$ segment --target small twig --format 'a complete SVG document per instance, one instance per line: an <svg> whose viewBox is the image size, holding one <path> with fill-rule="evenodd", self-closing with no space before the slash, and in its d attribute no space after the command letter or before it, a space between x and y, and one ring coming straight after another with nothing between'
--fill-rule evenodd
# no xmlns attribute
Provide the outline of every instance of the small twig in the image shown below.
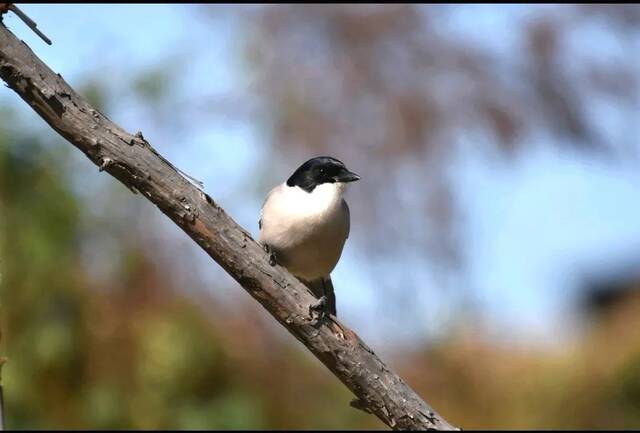
<svg viewBox="0 0 640 433"><path fill-rule="evenodd" d="M20 19L46 43L51 46L52 44L51 40L46 36L37 28L37 24L31 19L14 4L12 3L7 3L3 4L0 4L0 16L10 10L16 14Z"/></svg>
<svg viewBox="0 0 640 433"><path fill-rule="evenodd" d="M203 191L204 187L204 183L201 181L191 176L178 168L166 159L160 154L152 147L148 143L144 137L141 131L137 131L134 137L136 138L129 143L132 145L135 144L135 139L140 141L141 143L145 145L157 156L164 162L170 166L174 170L188 181L195 186L200 190Z"/></svg>
<svg viewBox="0 0 640 433"><path fill-rule="evenodd" d="M5 424L4 407L4 403L3 388L0 384L0 431L4 431L5 429Z"/></svg>
<svg viewBox="0 0 640 433"><path fill-rule="evenodd" d="M3 389L1 385L0 386L0 430L3 431L5 430L4 413L4 402Z"/></svg>
<svg viewBox="0 0 640 433"><path fill-rule="evenodd" d="M2 381L2 368L7 360L7 357L0 357L0 430L5 431L5 416L4 399ZM0 334L1 337L1 331Z"/></svg>

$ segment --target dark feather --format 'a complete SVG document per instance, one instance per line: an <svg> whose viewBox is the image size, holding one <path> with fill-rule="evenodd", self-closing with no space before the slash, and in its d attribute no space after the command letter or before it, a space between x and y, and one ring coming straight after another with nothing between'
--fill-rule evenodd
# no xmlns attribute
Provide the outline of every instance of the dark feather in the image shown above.
<svg viewBox="0 0 640 433"><path fill-rule="evenodd" d="M330 277L324 279L320 278L311 282L302 281L309 288L316 298L320 299L323 295L326 296L328 304L328 309L331 315L337 316L336 301L333 284Z"/></svg>

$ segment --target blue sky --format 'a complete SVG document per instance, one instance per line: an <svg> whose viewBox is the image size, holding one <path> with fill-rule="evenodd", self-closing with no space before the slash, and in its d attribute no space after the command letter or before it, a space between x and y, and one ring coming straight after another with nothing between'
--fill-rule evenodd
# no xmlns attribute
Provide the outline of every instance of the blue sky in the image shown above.
<svg viewBox="0 0 640 433"><path fill-rule="evenodd" d="M548 345L563 341L577 330L570 308L583 272L605 270L621 260L640 255L640 175L636 158L610 163L596 157L560 151L534 143L530 150L506 164L474 152L472 145L454 170L456 191L465 211L464 232L470 236L464 250L470 266L469 280L475 293L473 301L489 314L488 330L494 337L514 341L526 336ZM104 55L96 65L110 64L115 80L125 80L140 70L167 60L168 53L183 50L185 58L182 82L175 83L176 91L192 94L203 90L212 95L248 91L238 52L240 48L237 23L221 8L218 20L201 19L196 8L179 5L27 5L21 6L55 44L49 48L13 15L5 18L6 25L23 40L54 70L61 73L71 84L96 71L95 53ZM211 119L179 133L184 146L168 146L176 137L158 130L132 105L116 112L112 119L131 130L142 129L153 144L185 171L205 182L207 191L223 205L238 222L255 234L261 197L272 185L263 185L260 192L253 188L244 196L231 197L227 192L249 188L238 174L252 168L269 150L262 147L258 127L235 119ZM380 308L372 297L385 295L371 290L376 278L358 266L357 252L347 249L333 276L351 291L338 293L344 320L368 338L380 341L412 336L396 317L397 326L371 325L370 317ZM459 30L461 37L480 37L497 50L507 49L503 36L516 17L528 14L533 6L466 6L460 7L447 24ZM19 108L34 125L37 120L11 91L0 92L0 101ZM438 329L441 314L425 315L424 323L416 324L417 334L429 334ZM615 139L617 115L604 105L597 114ZM640 137L639 130L634 130L631 139ZM424 303L433 293L426 289ZM455 314L442 305L444 314Z"/></svg>

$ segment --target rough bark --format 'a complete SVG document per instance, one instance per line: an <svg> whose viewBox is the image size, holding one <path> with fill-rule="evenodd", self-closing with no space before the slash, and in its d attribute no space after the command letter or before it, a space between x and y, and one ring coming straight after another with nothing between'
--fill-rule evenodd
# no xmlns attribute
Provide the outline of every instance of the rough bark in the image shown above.
<svg viewBox="0 0 640 433"><path fill-rule="evenodd" d="M53 72L22 42L17 39L4 25L0 24L0 77L56 131L86 155L99 169L112 175L134 192L138 192L152 202L187 234L220 265L279 322L302 343L337 377L357 396L351 405L374 414L391 428L399 430L454 429L416 394L399 376L390 370L354 332L332 317L314 326L308 307L315 299L305 286L282 267L270 265L268 256L246 231L236 223L207 195L183 178L173 166L156 152L140 133L131 134L113 123L81 97L59 75Z"/></svg>

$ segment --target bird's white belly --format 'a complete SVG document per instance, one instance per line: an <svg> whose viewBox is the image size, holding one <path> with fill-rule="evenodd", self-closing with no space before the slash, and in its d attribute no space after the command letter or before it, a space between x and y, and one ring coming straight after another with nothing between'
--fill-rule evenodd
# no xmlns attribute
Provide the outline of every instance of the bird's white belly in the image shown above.
<svg viewBox="0 0 640 433"><path fill-rule="evenodd" d="M341 255L343 247L349 232L349 211L346 203L340 196L338 200L314 208L305 207L305 203L283 203L284 198L288 200L292 197L279 197L277 193L264 204L260 241L269 245L275 253L277 261L288 269L291 273L300 278L309 281L322 277L327 277L336 265Z"/></svg>
<svg viewBox="0 0 640 433"><path fill-rule="evenodd" d="M308 281L321 277L325 277L329 275L336 265L340 257L347 236L345 224L335 225L327 227L316 227L315 231L307 236L297 238L298 242L293 243L289 242L276 243L273 247L276 253L277 260L293 274Z"/></svg>

